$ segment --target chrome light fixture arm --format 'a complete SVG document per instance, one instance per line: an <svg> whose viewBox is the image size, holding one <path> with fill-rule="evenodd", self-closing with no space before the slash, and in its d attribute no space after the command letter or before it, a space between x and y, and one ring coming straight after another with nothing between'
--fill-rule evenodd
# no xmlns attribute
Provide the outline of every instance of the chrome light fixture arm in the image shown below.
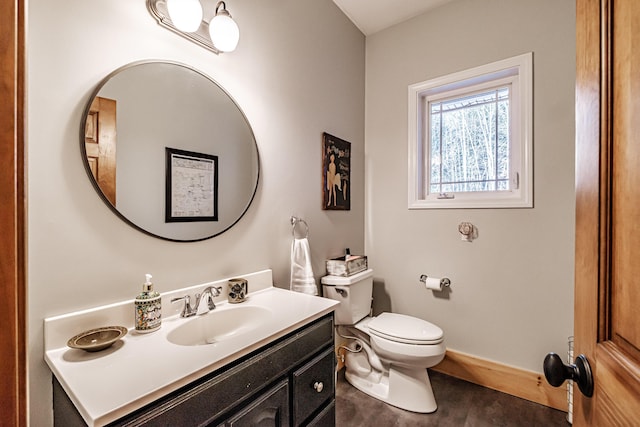
<svg viewBox="0 0 640 427"><path fill-rule="evenodd" d="M193 42L202 47L211 51L217 55L224 51L217 48L211 40L210 29L210 21L218 15L222 15L231 19L229 12L227 11L225 1L220 1L216 3L215 10L206 10L208 6L207 2L202 2L205 17L201 22L199 28L193 32L188 32L180 30L171 19L167 5L167 0L147 0L147 8L151 14L161 26Z"/></svg>

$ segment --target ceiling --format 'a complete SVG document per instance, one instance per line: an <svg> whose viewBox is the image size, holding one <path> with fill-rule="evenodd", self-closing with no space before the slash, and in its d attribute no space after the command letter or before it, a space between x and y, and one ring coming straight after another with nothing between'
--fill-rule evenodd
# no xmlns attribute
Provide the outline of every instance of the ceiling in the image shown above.
<svg viewBox="0 0 640 427"><path fill-rule="evenodd" d="M346 14L363 33L367 36L384 29L424 13L429 10L454 0L333 0L336 5Z"/></svg>

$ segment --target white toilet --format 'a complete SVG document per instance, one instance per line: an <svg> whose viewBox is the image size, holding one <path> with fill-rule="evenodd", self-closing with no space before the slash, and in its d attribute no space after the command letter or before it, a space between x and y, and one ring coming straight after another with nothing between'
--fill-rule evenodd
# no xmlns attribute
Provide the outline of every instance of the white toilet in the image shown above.
<svg viewBox="0 0 640 427"><path fill-rule="evenodd" d="M346 379L352 385L371 396L392 405L412 412L425 413L435 412L437 406L426 368L434 366L443 359L446 351L443 332L439 327L421 319L410 316L385 312L375 317L370 317L373 285L373 270L370 269L349 277L333 276L326 276L321 279L324 297L341 301L335 312L335 322L338 327L338 333L349 340L345 353Z"/></svg>

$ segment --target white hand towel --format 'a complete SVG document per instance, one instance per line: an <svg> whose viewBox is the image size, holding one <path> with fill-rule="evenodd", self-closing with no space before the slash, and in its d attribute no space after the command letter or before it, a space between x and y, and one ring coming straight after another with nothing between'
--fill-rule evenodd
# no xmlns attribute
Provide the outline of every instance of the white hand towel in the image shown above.
<svg viewBox="0 0 640 427"><path fill-rule="evenodd" d="M317 287L311 264L310 250L307 238L297 239L293 239L291 250L291 271L290 290L313 295L318 295Z"/></svg>

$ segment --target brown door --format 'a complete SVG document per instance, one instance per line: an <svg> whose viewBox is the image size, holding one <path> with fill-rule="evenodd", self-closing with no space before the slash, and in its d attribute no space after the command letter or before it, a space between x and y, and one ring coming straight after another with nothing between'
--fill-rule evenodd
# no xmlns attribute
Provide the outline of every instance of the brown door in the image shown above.
<svg viewBox="0 0 640 427"><path fill-rule="evenodd" d="M575 346L576 354L585 354L593 369L595 386L592 398L585 397L575 389L574 424L578 426L636 426L640 424L640 0L577 0L576 171L576 231Z"/></svg>
<svg viewBox="0 0 640 427"><path fill-rule="evenodd" d="M87 159L92 174L105 197L116 207L116 101L108 98L96 97L91 104L85 125L85 148Z"/></svg>

